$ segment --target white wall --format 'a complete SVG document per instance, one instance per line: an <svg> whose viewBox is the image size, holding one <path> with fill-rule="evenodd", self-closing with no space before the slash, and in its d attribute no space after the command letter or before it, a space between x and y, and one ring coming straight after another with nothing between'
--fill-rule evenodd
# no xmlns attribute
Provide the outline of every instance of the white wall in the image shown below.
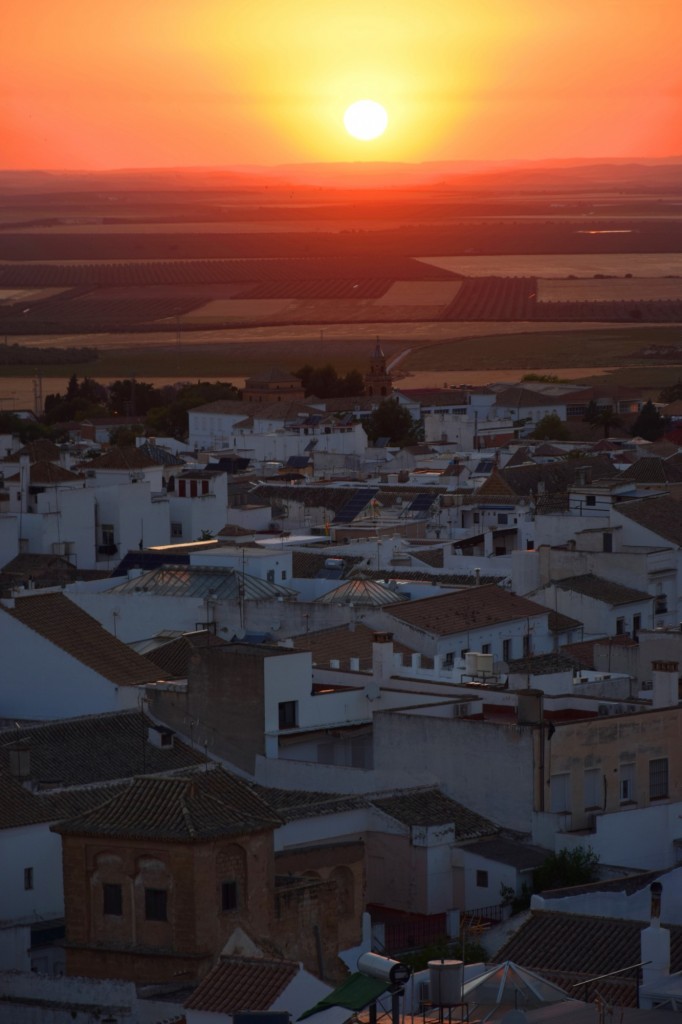
<svg viewBox="0 0 682 1024"><path fill-rule="evenodd" d="M61 837L49 831L48 823L32 825L3 830L0 834L0 876L2 880L2 896L0 900L0 915L4 921L19 919L36 921L62 917L64 912L61 847ZM24 890L24 868L33 868L33 890ZM0 969L27 969L26 966L0 963Z"/></svg>
<svg viewBox="0 0 682 1024"><path fill-rule="evenodd" d="M374 714L374 769L384 773L417 771L431 773L449 796L503 826L529 832L533 805L533 773L532 734L530 729L518 726L399 712Z"/></svg>
<svg viewBox="0 0 682 1024"><path fill-rule="evenodd" d="M138 696L137 687L118 687L73 657L10 616L4 609L0 609L0 649L2 653L2 676L0 680L0 717L8 718L48 720L118 710L128 706L135 706Z"/></svg>
<svg viewBox="0 0 682 1024"><path fill-rule="evenodd" d="M596 832L580 836L567 833L558 834L556 838L556 849L590 845L603 864L620 866L635 870L648 870L663 869L677 863L677 854L672 842L676 840L682 844L682 802L656 804L645 808L632 808L625 811L596 815Z"/></svg>

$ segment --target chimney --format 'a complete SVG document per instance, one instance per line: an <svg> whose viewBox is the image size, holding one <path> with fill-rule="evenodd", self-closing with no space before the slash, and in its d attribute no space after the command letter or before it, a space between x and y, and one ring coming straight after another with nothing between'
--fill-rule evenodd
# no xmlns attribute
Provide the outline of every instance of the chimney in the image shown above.
<svg viewBox="0 0 682 1024"><path fill-rule="evenodd" d="M655 991L656 985L665 981L670 976L670 931L660 925L662 886L660 882L655 882L650 885L651 903L651 924L641 932L642 985L640 991L640 1008L647 1009L653 1008L656 997Z"/></svg>
<svg viewBox="0 0 682 1024"><path fill-rule="evenodd" d="M678 662L652 661L652 708L660 708L677 706L679 699L679 667Z"/></svg>
<svg viewBox="0 0 682 1024"><path fill-rule="evenodd" d="M393 634L389 632L375 632L373 636L372 649L372 675L365 688L365 695L370 701L379 697L381 686L389 680L392 674L394 653L393 644Z"/></svg>

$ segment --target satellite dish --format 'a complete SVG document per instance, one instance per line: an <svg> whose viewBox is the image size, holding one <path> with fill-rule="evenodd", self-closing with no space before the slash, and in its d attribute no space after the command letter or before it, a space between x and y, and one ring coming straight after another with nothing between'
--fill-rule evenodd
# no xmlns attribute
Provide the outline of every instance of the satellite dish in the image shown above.
<svg viewBox="0 0 682 1024"><path fill-rule="evenodd" d="M245 638L246 633L244 629L239 629L234 631L233 640L241 640Z"/></svg>

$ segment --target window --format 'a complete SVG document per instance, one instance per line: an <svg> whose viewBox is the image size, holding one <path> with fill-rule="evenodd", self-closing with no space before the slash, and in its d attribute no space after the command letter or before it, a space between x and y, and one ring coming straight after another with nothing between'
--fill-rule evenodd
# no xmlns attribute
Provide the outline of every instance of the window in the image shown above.
<svg viewBox="0 0 682 1024"><path fill-rule="evenodd" d="M275 583L275 573L274 569L269 569L271 570L267 570L266 577L267 582Z"/></svg>
<svg viewBox="0 0 682 1024"><path fill-rule="evenodd" d="M633 616L633 637L636 641L638 633L641 628L641 614L637 614Z"/></svg>
<svg viewBox="0 0 682 1024"><path fill-rule="evenodd" d="M594 507L596 504L596 496L592 494L586 496L585 501L586 506L590 507Z"/></svg>
<svg viewBox="0 0 682 1024"><path fill-rule="evenodd" d="M282 570L281 575L282 582L283 581L287 579L287 574L286 570Z"/></svg>
<svg viewBox="0 0 682 1024"><path fill-rule="evenodd" d="M182 538L183 532L182 522L171 522L170 527L170 534L171 538Z"/></svg>
<svg viewBox="0 0 682 1024"><path fill-rule="evenodd" d="M619 798L621 803L631 802L635 801L635 763L624 763L620 765L619 780Z"/></svg>
<svg viewBox="0 0 682 1024"><path fill-rule="evenodd" d="M278 707L279 715L279 729L295 728L298 724L298 701L286 701L279 703Z"/></svg>
<svg viewBox="0 0 682 1024"><path fill-rule="evenodd" d="M482 888L487 888L489 884L489 880L488 871L484 870L476 870L476 886Z"/></svg>
<svg viewBox="0 0 682 1024"><path fill-rule="evenodd" d="M483 644L481 647L481 653L486 654L492 653L491 652L491 645L489 644Z"/></svg>
<svg viewBox="0 0 682 1024"><path fill-rule="evenodd" d="M655 614L658 615L667 613L667 594L661 593L656 596L655 601Z"/></svg>
<svg viewBox="0 0 682 1024"><path fill-rule="evenodd" d="M508 513L498 513L497 519L499 525L508 525Z"/></svg>
<svg viewBox="0 0 682 1024"><path fill-rule="evenodd" d="M480 513L478 512L474 512L473 515L473 523L475 524L479 524L480 522Z"/></svg>
<svg viewBox="0 0 682 1024"><path fill-rule="evenodd" d="M167 891L164 889L159 889L145 888L145 919L151 921L167 921Z"/></svg>
<svg viewBox="0 0 682 1024"><path fill-rule="evenodd" d="M25 867L24 870L24 890L33 890L34 886L33 871L33 867Z"/></svg>
<svg viewBox="0 0 682 1024"><path fill-rule="evenodd" d="M570 779L569 772L561 774L553 775L550 780L550 810L554 813L567 813L570 809L569 797Z"/></svg>
<svg viewBox="0 0 682 1024"><path fill-rule="evenodd" d="M649 761L649 796L650 800L660 799L668 796L668 758L660 758Z"/></svg>
<svg viewBox="0 0 682 1024"><path fill-rule="evenodd" d="M613 549L613 537L611 533L604 533L602 536L602 548L603 552L608 553L612 553Z"/></svg>
<svg viewBox="0 0 682 1024"><path fill-rule="evenodd" d="M529 538L526 542L526 550L530 551L534 550L534 540L530 539Z"/></svg>
<svg viewBox="0 0 682 1024"><path fill-rule="evenodd" d="M102 524L101 528L102 536L102 545L112 545L115 543L114 538L114 528L113 524Z"/></svg>
<svg viewBox="0 0 682 1024"><path fill-rule="evenodd" d="M623 635L625 632L625 620L622 616L616 619L616 635Z"/></svg>
<svg viewBox="0 0 682 1024"><path fill-rule="evenodd" d="M505 662L509 662L511 658L511 639L504 639L502 645L502 657Z"/></svg>
<svg viewBox="0 0 682 1024"><path fill-rule="evenodd" d="M236 881L224 881L221 885L221 908L222 912L229 912L238 909L238 887Z"/></svg>
<svg viewBox="0 0 682 1024"><path fill-rule="evenodd" d="M529 657L531 654L531 639L529 634L523 635L523 657Z"/></svg>
<svg viewBox="0 0 682 1024"><path fill-rule="evenodd" d="M585 769L583 782L584 806L586 809L599 807L602 803L601 798L601 771L597 768Z"/></svg>
<svg viewBox="0 0 682 1024"><path fill-rule="evenodd" d="M103 914L107 915L122 916L122 885L106 883L103 886Z"/></svg>

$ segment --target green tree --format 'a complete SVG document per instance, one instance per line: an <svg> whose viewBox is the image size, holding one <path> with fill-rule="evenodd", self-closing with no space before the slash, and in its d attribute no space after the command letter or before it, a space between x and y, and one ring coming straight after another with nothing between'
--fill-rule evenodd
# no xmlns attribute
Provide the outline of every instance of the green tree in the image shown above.
<svg viewBox="0 0 682 1024"><path fill-rule="evenodd" d="M566 425L556 413L550 413L538 421L534 430L530 436L535 439L540 440L551 440L564 441L569 439L570 435L569 431Z"/></svg>
<svg viewBox="0 0 682 1024"><path fill-rule="evenodd" d="M390 444L402 447L417 443L423 437L423 430L420 424L413 419L409 411L399 403L397 399L391 398L380 403L364 424L364 428L370 440L374 442L381 437L389 437Z"/></svg>
<svg viewBox="0 0 682 1024"><path fill-rule="evenodd" d="M540 866L533 872L533 891L537 893L545 890L577 886L591 883L598 880L599 856L589 847L578 847L570 849L565 848L556 853L550 854Z"/></svg>
<svg viewBox="0 0 682 1024"><path fill-rule="evenodd" d="M665 388L659 393L659 402L668 404L682 399L682 379L679 377L676 383Z"/></svg>
<svg viewBox="0 0 682 1024"><path fill-rule="evenodd" d="M632 435L641 437L649 441L655 441L663 435L667 427L667 420L662 416L651 400L648 400L640 411L637 418L632 426L631 431Z"/></svg>
<svg viewBox="0 0 682 1024"><path fill-rule="evenodd" d="M330 363L320 367L315 367L310 364L306 364L293 374L300 379L306 396L313 395L320 398L345 397L351 397L361 395L364 389L364 378L358 369L351 369L345 376L339 376L336 370Z"/></svg>

